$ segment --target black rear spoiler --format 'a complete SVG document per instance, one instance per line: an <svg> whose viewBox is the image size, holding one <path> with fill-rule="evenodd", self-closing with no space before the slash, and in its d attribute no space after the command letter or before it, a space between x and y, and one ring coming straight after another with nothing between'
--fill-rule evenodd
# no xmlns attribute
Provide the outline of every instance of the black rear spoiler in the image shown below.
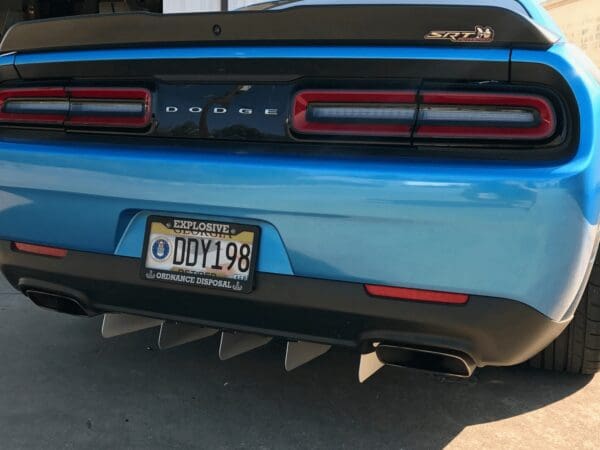
<svg viewBox="0 0 600 450"><path fill-rule="evenodd" d="M200 44L283 45L287 44L302 45L320 44L347 45L354 44L464 46L488 48L526 48L547 49L559 39L523 15L505 8L492 6L425 5L324 5L320 6L299 6L282 10L166 15L147 13L135 13L81 16L17 23L6 34L0 45L0 52L28 52L138 46L166 46Z"/></svg>

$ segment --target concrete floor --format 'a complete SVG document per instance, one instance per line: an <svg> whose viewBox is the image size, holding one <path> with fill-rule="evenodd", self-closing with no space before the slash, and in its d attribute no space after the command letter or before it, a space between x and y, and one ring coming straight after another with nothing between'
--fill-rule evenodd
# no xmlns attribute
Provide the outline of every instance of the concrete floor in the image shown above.
<svg viewBox="0 0 600 450"><path fill-rule="evenodd" d="M482 369L469 381L456 381L414 372L387 368L363 385L357 383L357 355L337 349L287 375L283 368L283 344L276 343L226 362L218 361L216 337L163 352L156 351L157 329L108 340L100 338L100 319L74 318L38 309L0 280L0 449L83 448L101 449L130 448L274 448L428 449L443 448L600 448L600 378L560 375L524 368Z"/></svg>

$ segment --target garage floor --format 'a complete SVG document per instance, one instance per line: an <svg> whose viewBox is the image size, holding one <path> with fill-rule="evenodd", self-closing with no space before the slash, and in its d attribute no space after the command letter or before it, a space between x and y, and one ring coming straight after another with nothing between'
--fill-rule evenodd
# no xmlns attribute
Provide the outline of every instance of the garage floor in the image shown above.
<svg viewBox="0 0 600 450"><path fill-rule="evenodd" d="M283 345L276 343L226 362L218 361L216 337L165 352L156 351L156 329L104 341L100 336L100 319L74 318L40 310L10 288L2 278L0 286L0 447L7 449L32 448L91 448L96 449L141 448L311 448L458 448L600 448L600 378L565 376L522 368L479 370L470 381L455 381L425 374L386 368L362 386L356 381L357 355L337 349L287 375L283 368Z"/></svg>

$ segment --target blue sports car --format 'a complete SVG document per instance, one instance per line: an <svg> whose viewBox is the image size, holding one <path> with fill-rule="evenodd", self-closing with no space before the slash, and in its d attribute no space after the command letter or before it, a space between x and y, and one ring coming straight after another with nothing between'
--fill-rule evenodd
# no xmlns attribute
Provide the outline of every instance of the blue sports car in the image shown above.
<svg viewBox="0 0 600 450"><path fill-rule="evenodd" d="M600 262L595 266L600 210L600 85L596 70L581 52L568 43L535 0L470 0L324 1L268 1L234 12L174 14L135 10L120 14L96 14L21 21L5 32L0 47L0 266L7 280L39 306L82 316L104 315L102 333L106 338L159 326L159 348L168 348L220 333L219 356L224 360L264 345L275 338L287 341L285 368L291 370L340 345L360 353L359 378L362 382L386 364L467 377L478 367L515 365L527 361L537 367L587 375L600 369Z"/></svg>

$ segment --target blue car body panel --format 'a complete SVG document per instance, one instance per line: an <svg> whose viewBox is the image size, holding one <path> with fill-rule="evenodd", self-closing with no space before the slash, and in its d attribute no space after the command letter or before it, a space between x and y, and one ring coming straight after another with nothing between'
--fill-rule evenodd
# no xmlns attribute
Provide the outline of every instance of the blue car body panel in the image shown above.
<svg viewBox="0 0 600 450"><path fill-rule="evenodd" d="M81 50L9 55L17 65L40 63L89 62L102 61L134 60L203 59L219 58L238 59L265 59L269 58L288 59L308 58L321 59L338 59L349 58L372 59L396 59L405 60L414 59L480 61L508 61L510 56L510 49L486 49L458 48L454 49L413 47L382 47L350 46L345 47L325 46L306 46L242 47L219 46L215 47L138 48L133 49Z"/></svg>
<svg viewBox="0 0 600 450"><path fill-rule="evenodd" d="M0 67L5 66L14 66L16 57L16 53L7 53L5 54L0 54Z"/></svg>
<svg viewBox="0 0 600 450"><path fill-rule="evenodd" d="M192 151L173 142L138 145L83 142L39 142L0 137L0 239L32 242L77 250L133 257L141 257L145 220L151 214L222 219L260 225L262 230L258 270L270 273L457 292L521 301L555 320L565 319L572 311L598 243L598 212L599 140L600 94L597 79L577 70L577 53L563 42L546 51L507 49L380 47L198 47L91 50L4 55L0 62L19 65L46 62L187 58L336 58L411 59L534 62L559 70L573 90L582 116L580 143L574 157L566 161L531 163L457 160L433 158L382 158L353 156L342 159L327 156L275 154L276 144L248 144L199 142ZM524 7L535 12L533 17L551 27L552 23L529 2L522 1Z"/></svg>

